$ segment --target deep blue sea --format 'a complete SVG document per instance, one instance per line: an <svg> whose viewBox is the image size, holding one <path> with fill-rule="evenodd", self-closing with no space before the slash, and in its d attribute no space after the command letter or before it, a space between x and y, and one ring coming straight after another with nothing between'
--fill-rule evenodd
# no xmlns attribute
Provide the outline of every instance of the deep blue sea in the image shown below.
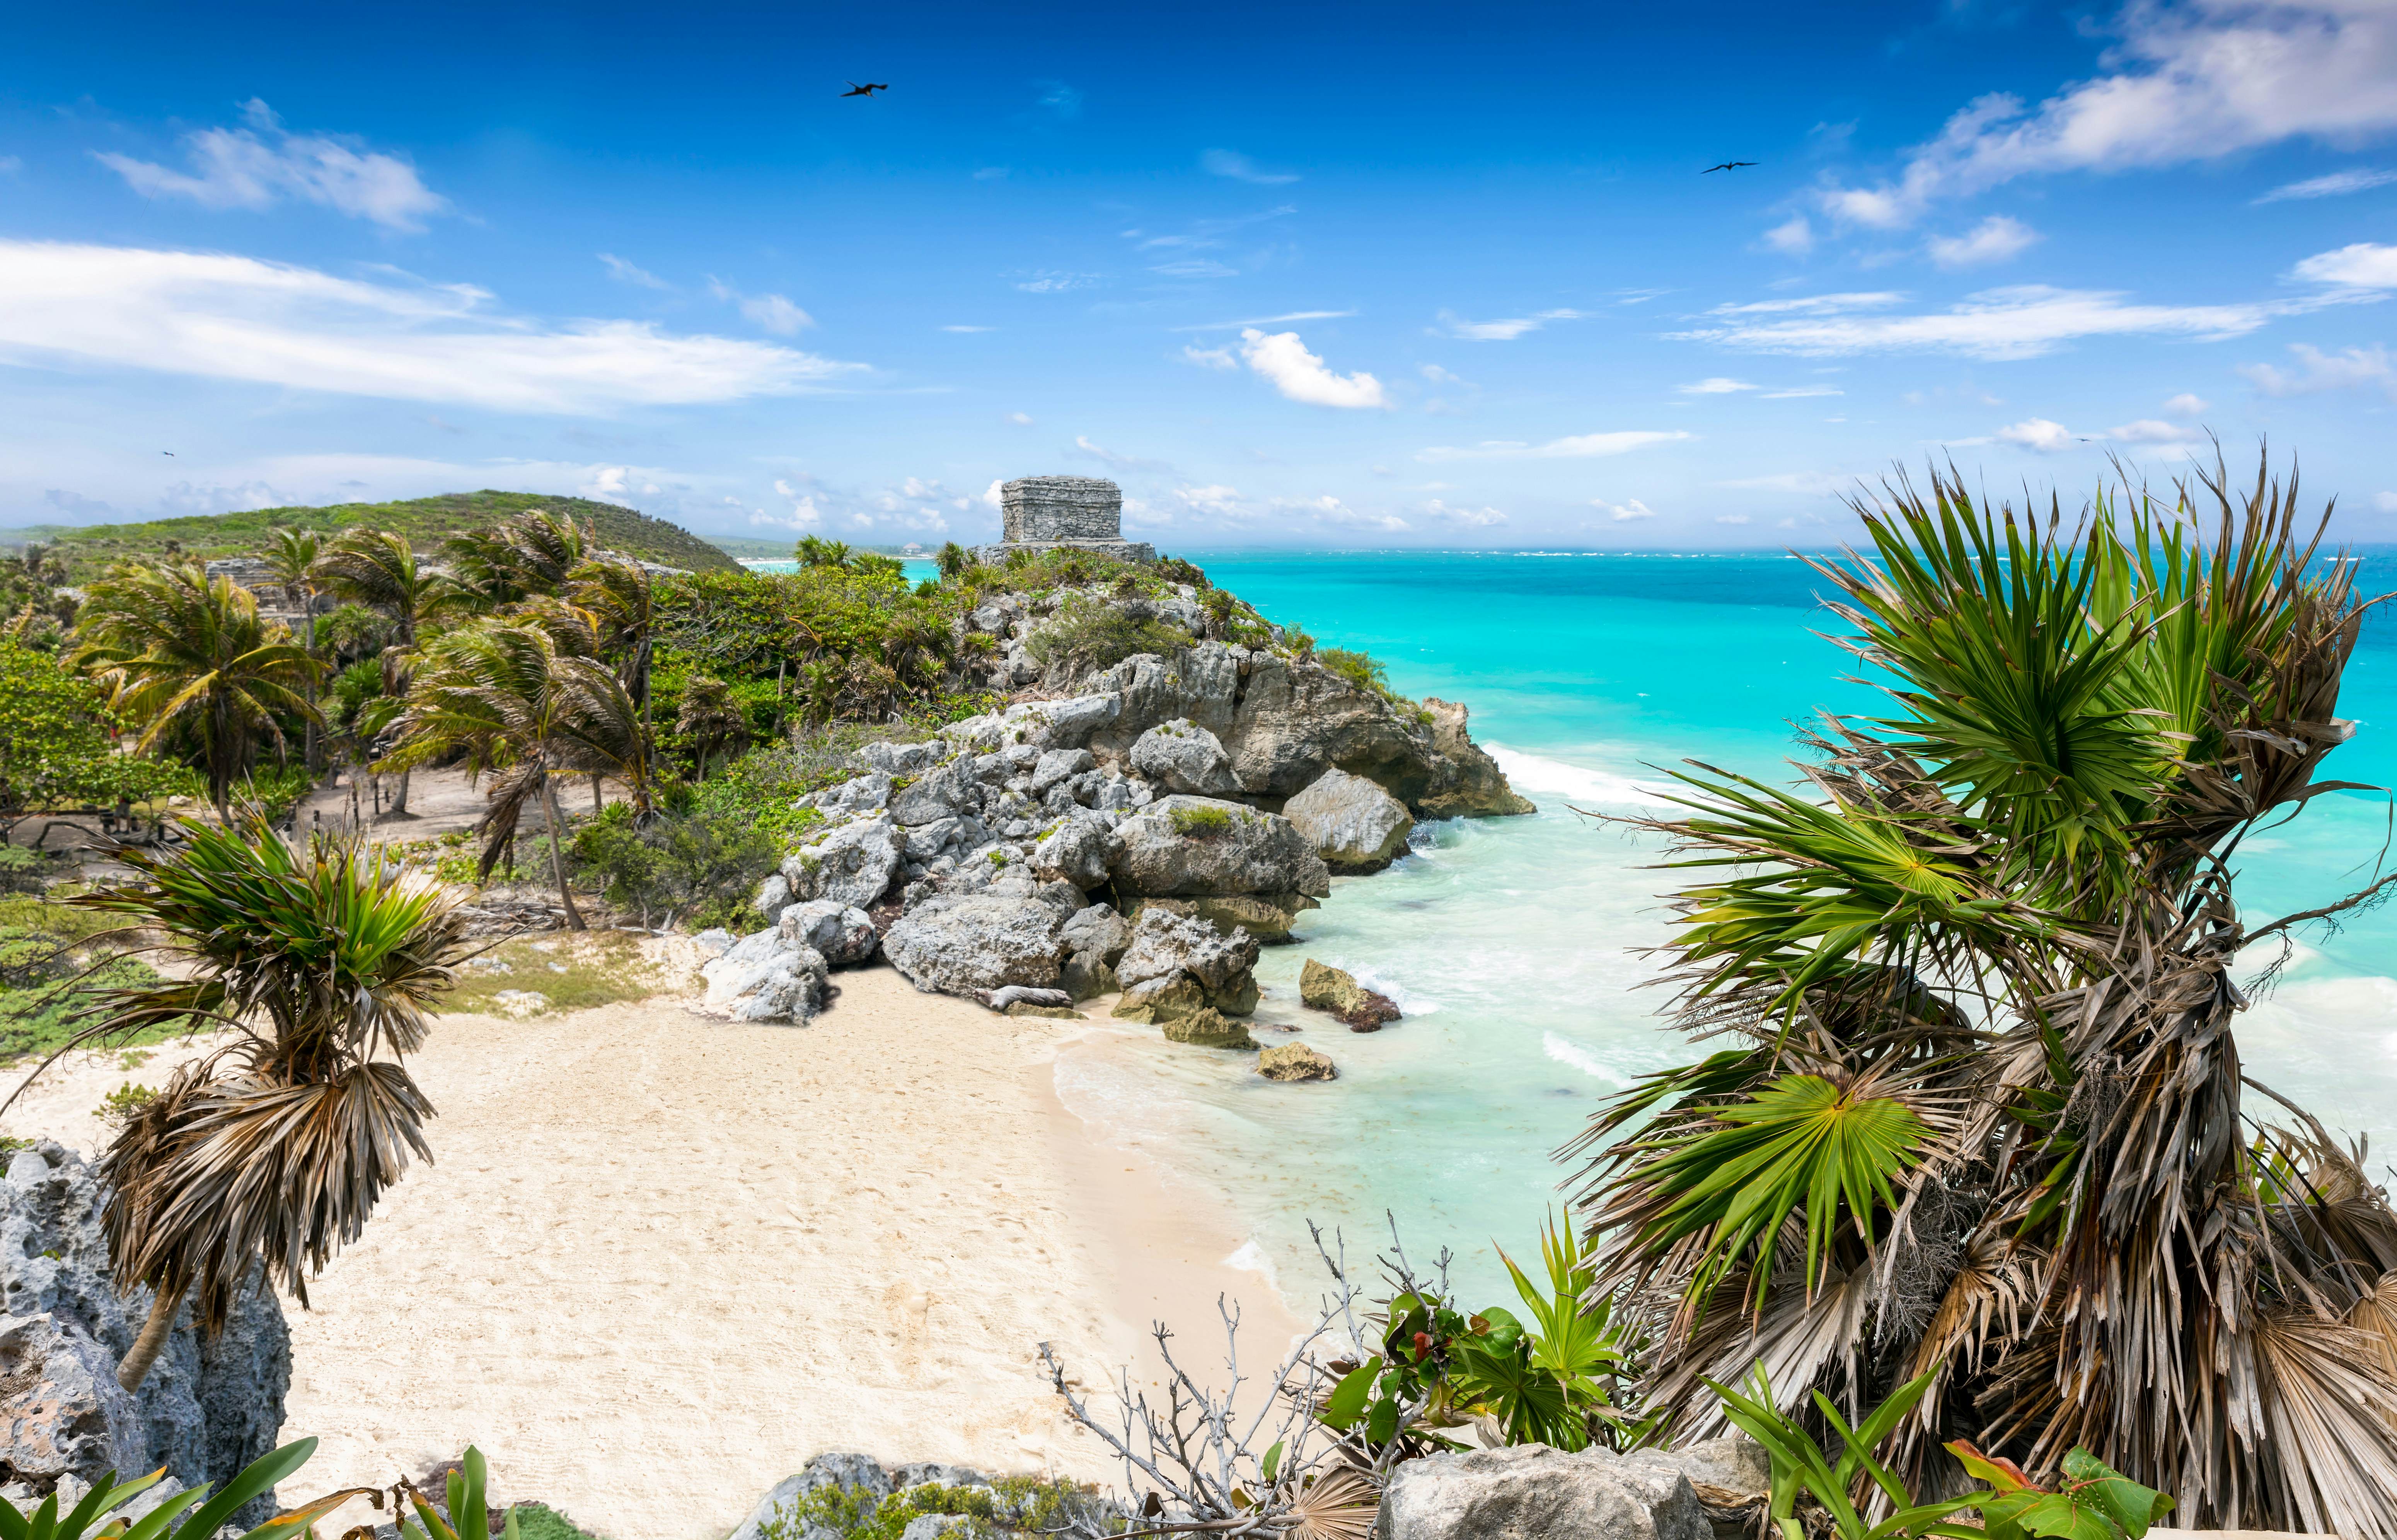
<svg viewBox="0 0 2397 1540"><path fill-rule="evenodd" d="M1870 712L1878 699L1822 635L1840 626L1819 605L1821 575L1782 555L1313 554L1192 553L1216 583L1329 646L1361 648L1386 663L1396 690L1466 703L1473 732L1542 810L1537 816L1442 824L1435 846L1373 877L1337 880L1331 899L1300 923L1303 944L1265 951L1264 1020L1295 1023L1340 1065L1331 1085L1272 1086L1248 1072L1246 1056L1198 1054L1142 1032L1104 1027L1059 1065L1059 1088L1069 1103L1192 1184L1224 1195L1251 1230L1245 1263L1271 1271L1296 1303L1316 1292L1306 1219L1370 1242L1391 1212L1413 1252L1453 1248L1461 1284L1477 1304L1504 1296L1492 1240L1520 1256L1569 1174L1550 1154L1633 1075L1698 1056L1656 1013L1665 1002L1642 949L1664 937L1666 875L1644 842L1572 811L1652 809L1662 768L1691 759L1784 780L1791 723L1823 711ZM2380 910L2327 937L2314 931L2275 989L2244 1016L2239 1037L2248 1070L2347 1134L2369 1136L2379 1173L2397 1141L2397 911ZM2242 848L2239 897L2252 921L2326 902L2369 880L2391 827L2388 797L2342 793ZM2360 730L2327 763L2337 778L2397 785L2397 617L2377 613L2348 673L2341 710ZM1294 1009L1298 969L1308 956L1348 969L1399 998L1407 1020L1376 1035L1355 1035ZM2364 552L2361 591L2397 590L2397 547Z"/></svg>

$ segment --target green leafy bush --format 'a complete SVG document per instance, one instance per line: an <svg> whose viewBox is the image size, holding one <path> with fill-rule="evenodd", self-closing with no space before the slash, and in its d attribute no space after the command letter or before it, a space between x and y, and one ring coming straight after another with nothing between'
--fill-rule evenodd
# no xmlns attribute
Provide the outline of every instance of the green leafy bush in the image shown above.
<svg viewBox="0 0 2397 1540"><path fill-rule="evenodd" d="M1077 594L1068 597L1055 617L1031 634L1026 646L1032 657L1045 667L1057 661L1067 661L1079 670L1103 669L1141 652L1167 656L1193 645L1196 638L1181 627L1155 618L1135 619L1125 607Z"/></svg>
<svg viewBox="0 0 2397 1540"><path fill-rule="evenodd" d="M105 1096L96 1114L102 1121L121 1129L158 1099L158 1093L154 1089L128 1081Z"/></svg>
<svg viewBox="0 0 2397 1540"><path fill-rule="evenodd" d="M836 1486L820 1487L778 1511L760 1527L761 1540L804 1540L828 1530L841 1540L899 1540L913 1520L930 1515L955 1515L967 1520L944 1532L950 1540L996 1540L999 1537L1055 1534L1079 1520L1102 1533L1120 1533L1128 1526L1095 1489L1062 1480L1002 1477L987 1486L949 1487L927 1482L880 1498L867 1491Z"/></svg>
<svg viewBox="0 0 2397 1540"><path fill-rule="evenodd" d="M747 902L760 880L777 865L781 853L774 837L740 815L700 810L685 815L663 814L636 826L627 805L619 802L576 831L572 850L583 877L597 881L609 904L668 926L684 917L695 925L741 924L754 917Z"/></svg>
<svg viewBox="0 0 2397 1540"><path fill-rule="evenodd" d="M299 1468L313 1454L318 1440L309 1437L276 1450L250 1464L213 1496L206 1484L175 1493L130 1526L112 1512L161 1480L164 1467L141 1479L119 1483L113 1471L102 1475L80 1502L62 1513L54 1494L30 1513L0 1497L0 1536L35 1535L57 1540L208 1540L228 1525L237 1510ZM310 1525L354 1495L343 1490L278 1515L267 1524L246 1532L242 1540L283 1540L310 1533Z"/></svg>
<svg viewBox="0 0 2397 1540"><path fill-rule="evenodd" d="M25 894L38 894L45 889L47 877L52 869L52 863L39 851L24 847L0 843L0 891Z"/></svg>
<svg viewBox="0 0 2397 1540"><path fill-rule="evenodd" d="M138 959L121 957L106 959L80 978L33 982L20 988L0 988L0 1063L48 1053L66 1044L75 1032L75 1018L96 991L157 984L160 975ZM122 1044L163 1041L185 1035L191 1025L178 1023L112 1039Z"/></svg>
<svg viewBox="0 0 2397 1540"><path fill-rule="evenodd" d="M1385 665L1362 651L1345 649L1321 649L1314 652L1315 661L1360 690L1388 698L1391 694Z"/></svg>

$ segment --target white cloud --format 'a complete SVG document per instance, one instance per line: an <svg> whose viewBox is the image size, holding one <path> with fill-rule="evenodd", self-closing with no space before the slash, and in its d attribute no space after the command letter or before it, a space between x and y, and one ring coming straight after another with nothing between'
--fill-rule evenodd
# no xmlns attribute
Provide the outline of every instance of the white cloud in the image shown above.
<svg viewBox="0 0 2397 1540"><path fill-rule="evenodd" d="M1764 393L1760 399L1788 399L1809 398L1844 395L1841 389L1828 385L1811 385Z"/></svg>
<svg viewBox="0 0 2397 1540"><path fill-rule="evenodd" d="M2183 393L2169 398L2163 405L2163 409L2171 415L2196 417L2208 409L2208 403L2194 394Z"/></svg>
<svg viewBox="0 0 2397 1540"><path fill-rule="evenodd" d="M745 295L711 275L709 291L716 298L734 304L742 315L763 329L783 336L795 335L801 328L814 325L813 317L781 294Z"/></svg>
<svg viewBox="0 0 2397 1540"><path fill-rule="evenodd" d="M2294 199L2311 199L2351 194L2397 181L2397 171L2374 168L2354 168L2287 184L2273 189L2253 201L2257 205Z"/></svg>
<svg viewBox="0 0 2397 1540"><path fill-rule="evenodd" d="M2185 306L2129 304L2118 293L2020 286L1977 292L1942 313L1890 316L1824 315L1776 320L1734 323L1667 334L1671 339L1815 356L1886 351L1937 350L1985 359L2022 359L2052 352L2068 341L2089 337L2156 335L2217 340L2252 332L2275 316L2313 307L2310 304L2248 303ZM1753 314L1759 307L1740 307L1739 311L1719 310L1712 315Z"/></svg>
<svg viewBox="0 0 2397 1540"><path fill-rule="evenodd" d="M2301 280L2351 288L2376 290L2397 289L2397 246L2357 243L2303 260L2292 271L2292 276Z"/></svg>
<svg viewBox="0 0 2397 1540"><path fill-rule="evenodd" d="M984 167L971 173L973 180L982 181L1002 180L1008 177L1011 168L1006 167Z"/></svg>
<svg viewBox="0 0 2397 1540"><path fill-rule="evenodd" d="M2201 431L2186 425L2168 422L2147 418L2109 429L2106 436L2121 442L2145 444L2174 444L2198 441L2204 436Z"/></svg>
<svg viewBox="0 0 2397 1540"><path fill-rule="evenodd" d="M623 282L659 290L671 290L674 286L633 263L610 253L601 252L596 257L608 269L611 276Z"/></svg>
<svg viewBox="0 0 2397 1540"><path fill-rule="evenodd" d="M1262 185L1277 185L1297 181L1300 178L1294 173L1264 171L1246 155L1226 149L1210 149L1201 154L1200 164L1203 169L1213 175Z"/></svg>
<svg viewBox="0 0 2397 1540"><path fill-rule="evenodd" d="M1884 308L1903 301L1908 296L1897 291L1873 291L1869 292L1843 292L1792 299L1722 305L1712 308L1706 314L1718 316L1773 315L1813 315L1841 314L1857 310Z"/></svg>
<svg viewBox="0 0 2397 1540"><path fill-rule="evenodd" d="M1175 489L1174 496L1188 508L1220 516L1238 516L1245 512L1242 497L1237 488L1217 484L1199 487L1184 487Z"/></svg>
<svg viewBox="0 0 2397 1540"><path fill-rule="evenodd" d="M422 218L448 209L449 201L425 187L410 164L394 155L357 148L355 141L288 133L263 101L254 99L243 106L249 127L205 129L185 136L193 171L188 174L119 154L96 152L96 158L117 172L137 192L147 197L186 197L208 208L264 209L288 196L403 231L421 231Z"/></svg>
<svg viewBox="0 0 2397 1540"><path fill-rule="evenodd" d="M1390 532L1403 531L1410 528L1406 521L1393 515L1361 512L1349 507L1338 498L1326 494L1314 499L1302 500L1274 499L1270 506L1278 513L1301 515L1319 524L1335 528L1371 529Z"/></svg>
<svg viewBox="0 0 2397 1540"><path fill-rule="evenodd" d="M1493 507L1467 508L1453 507L1438 498L1424 503L1424 512L1432 518L1442 523L1467 528L1489 528L1506 524L1509 521L1505 513Z"/></svg>
<svg viewBox="0 0 2397 1540"><path fill-rule="evenodd" d="M1268 334L1252 328L1241 331L1240 355L1253 371L1272 382L1284 397L1311 404L1346 408L1385 408L1390 405L1377 378L1363 371L1344 376L1330 371L1321 357L1307 352L1296 332Z"/></svg>
<svg viewBox="0 0 2397 1540"><path fill-rule="evenodd" d="M1253 326L1259 327L1318 319L1343 318L1358 315L1356 310L1318 310L1289 313L1276 315L1217 323L1176 326L1168 329L1177 333L1217 330L1233 330Z"/></svg>
<svg viewBox="0 0 2397 1540"><path fill-rule="evenodd" d="M1074 446L1081 454L1119 469L1168 472L1172 468L1163 462L1139 458L1119 453L1096 444L1086 435L1077 435Z"/></svg>
<svg viewBox="0 0 2397 1540"><path fill-rule="evenodd" d="M1611 503L1602 499L1592 501L1592 505L1609 514L1613 521L1618 523L1642 521L1658 516L1655 511L1638 499L1630 499L1620 504Z"/></svg>
<svg viewBox="0 0 2397 1540"><path fill-rule="evenodd" d="M2042 453L2057 452L2069 449L2077 436L2062 424L2046 419L2033 418L1999 429L1997 436L2002 441Z"/></svg>
<svg viewBox="0 0 2397 1540"><path fill-rule="evenodd" d="M2383 491L2376 494L2374 501L2375 506L2379 512L2397 514L2397 491Z"/></svg>
<svg viewBox="0 0 2397 1540"><path fill-rule="evenodd" d="M2334 355L2306 344L2293 344L2290 351L2305 369L2299 374L2260 364L2242 366L2240 371L2268 396L2289 397L2337 390L2378 386L2397 398L2397 370L2392 370L2391 357L2386 346L2350 347Z"/></svg>
<svg viewBox="0 0 2397 1540"><path fill-rule="evenodd" d="M1688 432L1621 431L1564 437L1535 445L1520 441L1486 441L1472 447L1434 447L1418 452L1417 461L1435 462L1477 459L1592 458L1617 455L1661 443L1692 439L1697 435Z"/></svg>
<svg viewBox="0 0 2397 1540"><path fill-rule="evenodd" d="M976 500L990 509L996 511L1000 510L1003 505L1003 481L995 478Z"/></svg>
<svg viewBox="0 0 2397 1540"><path fill-rule="evenodd" d="M1791 255L1805 255L1814 248L1815 238L1810 222L1804 215L1801 214L1764 232L1763 240L1772 249Z"/></svg>
<svg viewBox="0 0 2397 1540"><path fill-rule="evenodd" d="M962 334L974 334L989 332L998 329L994 327L980 325L954 324L941 327L944 332Z"/></svg>
<svg viewBox="0 0 2397 1540"><path fill-rule="evenodd" d="M1014 285L1019 290L1035 293L1063 292L1093 286L1101 280L1099 275L1067 272L1039 271Z"/></svg>
<svg viewBox="0 0 2397 1540"><path fill-rule="evenodd" d="M1470 387L1470 383L1441 366L1426 363L1419 367L1419 371L1424 379L1432 382Z"/></svg>
<svg viewBox="0 0 2397 1540"><path fill-rule="evenodd" d="M1954 269L2004 261L2017 255L2042 238L2035 230L2007 216L1991 215L1961 237L1931 237L1926 248L1935 263L1944 268Z"/></svg>
<svg viewBox="0 0 2397 1540"><path fill-rule="evenodd" d="M1678 393L1695 395L1722 395L1757 390L1757 386L1749 382L1725 377L1714 377L1676 387Z"/></svg>
<svg viewBox="0 0 2397 1540"><path fill-rule="evenodd" d="M1435 335L1443 335L1461 340L1486 341L1511 341L1543 328L1549 321L1585 319L1590 313L1570 309L1551 309L1529 316L1484 322L1468 321L1445 309L1440 313L1440 327L1435 329Z"/></svg>
<svg viewBox="0 0 2397 1540"><path fill-rule="evenodd" d="M1193 258L1152 266L1149 271L1164 276L1200 279L1238 276L1239 270L1211 259Z"/></svg>
<svg viewBox="0 0 2397 1540"><path fill-rule="evenodd" d="M1185 344L1181 352L1184 361L1204 368L1226 370L1238 369L1239 364L1229 344L1211 349Z"/></svg>
<svg viewBox="0 0 2397 1540"><path fill-rule="evenodd" d="M2196 0L2172 6L2133 0L2115 20L2122 42L2109 59L2114 72L2068 87L2031 111L2012 95L1984 95L1952 115L1937 137L1911 152L1897 180L1868 188L1826 187L1819 197L1824 209L1845 221L1888 229L1912 222L1934 200L1980 192L2023 176L2085 170L2107 172L2207 160L2298 137L2345 143L2397 126L2397 10L2381 0Z"/></svg>
<svg viewBox="0 0 2397 1540"><path fill-rule="evenodd" d="M226 255L0 239L0 354L91 363L313 390L543 413L595 413L628 406L718 402L803 390L865 368L770 344L703 335L668 336L648 323L587 319L551 328L489 312L489 294L468 286L402 286L338 278L311 269Z"/></svg>
<svg viewBox="0 0 2397 1540"><path fill-rule="evenodd" d="M1744 526L1751 522L1748 515L1730 515L1718 516L1714 521L1717 525L1729 526Z"/></svg>
<svg viewBox="0 0 2397 1540"><path fill-rule="evenodd" d="M1028 414L1021 411L1016 411L1008 414L1006 421L1018 425L1033 425L1035 419Z"/></svg>

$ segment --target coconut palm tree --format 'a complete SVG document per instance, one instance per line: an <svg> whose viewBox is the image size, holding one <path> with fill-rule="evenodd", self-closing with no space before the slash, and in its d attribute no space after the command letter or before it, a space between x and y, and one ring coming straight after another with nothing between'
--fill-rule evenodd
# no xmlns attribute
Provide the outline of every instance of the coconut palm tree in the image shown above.
<svg viewBox="0 0 2397 1540"><path fill-rule="evenodd" d="M814 535L801 536L795 548L795 558L807 568L827 568L837 570L847 570L855 557L847 542L827 540Z"/></svg>
<svg viewBox="0 0 2397 1540"><path fill-rule="evenodd" d="M290 638L288 629L261 617L254 596L228 577L210 579L200 562L189 561L161 569L122 564L93 584L81 616L71 664L92 673L110 690L113 706L146 725L137 745L147 751L170 732L187 732L197 746L219 817L228 819L231 784L250 767L261 741L285 748L284 716L314 721L313 686L322 667Z"/></svg>
<svg viewBox="0 0 2397 1540"><path fill-rule="evenodd" d="M1896 1429L1899 1462L1927 1497L1965 1485L1938 1445L1961 1436L2044 1471L2078 1444L2132 1479L2174 1494L2183 1524L2397 1535L2397 1217L2351 1149L2242 1071L2236 957L2396 883L2256 925L2241 917L2230 862L2245 836L2347 784L2316 774L2352 726L2335 716L2339 679L2367 605L2299 523L2295 478L2235 491L2218 466L2163 504L2128 489L2081 519L1978 508L1953 472L1856 503L1873 555L1821 563L1852 650L1889 690L1890 716L1830 720L1806 738L1805 796L1702 766L1681 775L1684 816L1646 822L1676 846L1679 923L1667 947L1686 1028L1731 1046L1618 1096L1578 1143L1593 1156L1584 1201L1606 1258L1597 1287L1626 1295L1654 1337L1650 1403L1695 1438L1721 1420L1706 1379L1735 1384L1760 1362L1788 1405L1820 1388L1857 1407L1927 1372L1938 1377Z"/></svg>
<svg viewBox="0 0 2397 1540"><path fill-rule="evenodd" d="M345 533L319 556L314 569L325 588L338 596L377 609L392 620L392 638L382 653L386 695L403 694L425 628L468 610L471 596L451 579L421 563L406 536L382 530L356 529ZM390 816L406 816L410 770L401 769L389 805Z"/></svg>
<svg viewBox="0 0 2397 1540"><path fill-rule="evenodd" d="M942 581L955 581L962 577L974 559L971 552L954 540L944 543L937 556L938 570Z"/></svg>
<svg viewBox="0 0 2397 1540"><path fill-rule="evenodd" d="M307 1277L360 1233L383 1190L402 1175L411 1153L431 1159L422 1127L435 1111L402 1063L423 1041L425 1007L450 985L466 946L462 924L436 885L366 856L357 839L319 836L295 850L254 813L229 828L183 820L180 844L161 850L125 846L111 852L133 876L68 900L170 939L162 945L184 976L99 992L72 1046L96 1046L179 1023L232 1028L234 1040L178 1071L160 1095L129 1120L100 1160L100 1173L110 1193L103 1219L117 1289L152 1289L152 1308L118 1374L128 1392L141 1384L187 1300L203 1332L221 1332L236 1295L258 1274L307 1304Z"/></svg>
<svg viewBox="0 0 2397 1540"><path fill-rule="evenodd" d="M317 587L316 562L323 546L318 532L278 525L262 559L289 599L301 608L304 620L301 643L311 658L317 658L317 622L315 608ZM306 725L303 761L313 774L318 768L317 723L312 718ZM313 681L308 694L313 704L315 699Z"/></svg>
<svg viewBox="0 0 2397 1540"><path fill-rule="evenodd" d="M737 753L748 741L749 734L745 714L724 681L705 675L693 676L686 685L675 730L691 741L697 755L697 779L705 780L712 757L721 749Z"/></svg>
<svg viewBox="0 0 2397 1540"><path fill-rule="evenodd" d="M571 516L535 509L519 514L490 529L464 532L445 542L444 551L481 603L488 607L505 606L535 596L562 596L573 570L599 553L592 527L575 522Z"/></svg>
<svg viewBox="0 0 2397 1540"><path fill-rule="evenodd" d="M549 833L553 872L570 929L586 929L569 885L563 851L566 826L556 798L556 778L574 773L612 776L625 785L637 815L646 815L651 803L649 740L636 706L619 680L596 657L563 649L552 632L530 618L489 621L445 634L428 645L404 709L394 726L399 745L387 764L418 762L439 754L462 753L470 778L494 771L490 809L475 827L484 843L480 870L487 877L515 835L524 809L538 800Z"/></svg>

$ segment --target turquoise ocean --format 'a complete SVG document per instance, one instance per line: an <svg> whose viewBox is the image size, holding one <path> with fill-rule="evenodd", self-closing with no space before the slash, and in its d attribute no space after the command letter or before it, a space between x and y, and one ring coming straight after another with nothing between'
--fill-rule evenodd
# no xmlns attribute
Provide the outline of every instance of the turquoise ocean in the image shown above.
<svg viewBox="0 0 2397 1540"><path fill-rule="evenodd" d="M1640 949L1664 938L1668 882L1651 843L1573 810L1618 814L1657 810L1664 768L1690 758L1786 782L1793 721L1876 709L1877 692L1849 681L1820 574L1790 556L1537 553L1199 554L1212 580L1326 645L1362 649L1386 663L1394 689L1467 703L1473 730L1540 813L1439 824L1433 843L1378 876L1343 880L1300 925L1301 944L1265 951L1261 1022L1293 1024L1339 1064L1335 1083L1290 1086L1262 1082L1244 1055L1201 1053L1105 1024L1059 1060L1059 1093L1078 1114L1193 1188L1221 1196L1249 1233L1237 1263L1271 1276L1297 1309L1312 1308L1321 1279L1306 1223L1343 1232L1353 1254L1386 1238L1389 1213L1413 1255L1453 1250L1457 1285L1472 1305L1510 1298L1492 1244L1520 1257L1572 1184L1553 1152L1633 1076L1698 1056L1658 1013L1667 1002ZM2328 936L2312 928L2276 986L2243 1017L2238 1036L2249 1072L2372 1149L2369 1169L2385 1178L2397 1140L2397 910L2379 910ZM2374 877L2391 826L2388 797L2339 793L2242 848L2239 895L2251 923L2340 897ZM2397 786L2397 620L2377 613L2348 673L2340 711L2360 728L2326 766L2335 778ZM1309 956L1349 970L1399 1000L1407 1019L1379 1034L1357 1035L1296 1008L1296 975ZM2397 590L2397 547L2361 553L2363 593Z"/></svg>

